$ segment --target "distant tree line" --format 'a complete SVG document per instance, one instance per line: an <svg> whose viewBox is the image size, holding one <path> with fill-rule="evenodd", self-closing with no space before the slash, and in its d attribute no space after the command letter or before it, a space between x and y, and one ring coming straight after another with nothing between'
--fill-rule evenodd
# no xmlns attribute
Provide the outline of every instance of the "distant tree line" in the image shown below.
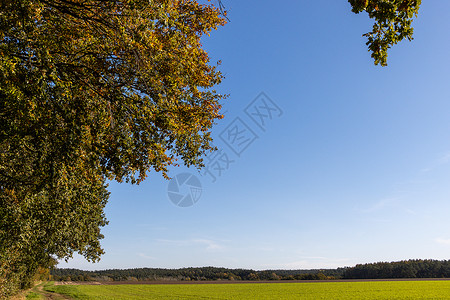
<svg viewBox="0 0 450 300"><path fill-rule="evenodd" d="M354 267L345 269L342 278L345 279L374 279L397 278L450 278L450 260L418 260L407 260L395 262L383 262L364 264L359 264Z"/></svg>
<svg viewBox="0 0 450 300"><path fill-rule="evenodd" d="M59 281L127 281L131 280L140 281L158 281L162 280L185 281L230 280L250 280L254 281L263 280L322 280L345 279L368 279L413 278L450 278L450 260L406 260L395 262L382 262L363 264L359 264L353 267L348 267L333 269L287 270L267 270L259 271L248 269L234 269L211 267L171 269L151 268L117 269L95 271L87 271L75 269L53 269L50 273L52 280Z"/></svg>
<svg viewBox="0 0 450 300"><path fill-rule="evenodd" d="M200 268L165 269L155 268L117 269L94 271L86 271L75 269L55 269L51 271L52 280L59 281L119 281L134 280L138 281L151 280L151 281L160 280L193 281L218 280L314 280L326 280L335 279L341 277L344 269L320 270L271 270L257 271L249 269L232 269L212 267L204 267Z"/></svg>

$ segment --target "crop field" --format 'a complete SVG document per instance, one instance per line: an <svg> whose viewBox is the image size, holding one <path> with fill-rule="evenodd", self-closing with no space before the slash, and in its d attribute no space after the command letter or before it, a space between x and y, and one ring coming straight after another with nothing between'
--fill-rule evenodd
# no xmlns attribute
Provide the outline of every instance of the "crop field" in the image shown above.
<svg viewBox="0 0 450 300"><path fill-rule="evenodd" d="M433 281L376 281L354 282L326 282L284 283L255 283L221 284L169 284L165 285L149 284L92 285L47 285L45 290L66 295L74 299L207 299L450 299L450 281Z"/></svg>

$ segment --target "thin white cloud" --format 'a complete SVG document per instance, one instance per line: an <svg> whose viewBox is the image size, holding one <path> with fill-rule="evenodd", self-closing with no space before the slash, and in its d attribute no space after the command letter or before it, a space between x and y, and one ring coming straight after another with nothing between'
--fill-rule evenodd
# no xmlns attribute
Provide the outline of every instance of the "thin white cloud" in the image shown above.
<svg viewBox="0 0 450 300"><path fill-rule="evenodd" d="M176 245L185 245L187 241L185 240L175 240L161 239L157 239L155 240L159 243L171 244Z"/></svg>
<svg viewBox="0 0 450 300"><path fill-rule="evenodd" d="M387 208L392 207L398 206L399 202L402 199L399 197L391 197L387 198L384 198L376 202L376 203L365 209L360 210L365 213L370 213L379 211Z"/></svg>
<svg viewBox="0 0 450 300"><path fill-rule="evenodd" d="M223 248L224 247L220 245L216 242L211 240L203 239L194 239L193 242L203 244L207 246L206 250L218 250Z"/></svg>
<svg viewBox="0 0 450 300"><path fill-rule="evenodd" d="M138 253L138 256L145 259L155 260L157 258L150 256L149 256L143 253Z"/></svg>
<svg viewBox="0 0 450 300"><path fill-rule="evenodd" d="M446 153L434 161L431 165L431 166L423 168L421 171L424 172L430 172L437 168L437 167L445 165L449 163L450 163L450 152L449 152L447 153Z"/></svg>
<svg viewBox="0 0 450 300"><path fill-rule="evenodd" d="M450 152L448 152L439 159L438 162L440 165L447 164L450 162Z"/></svg>
<svg viewBox="0 0 450 300"><path fill-rule="evenodd" d="M437 243L443 245L450 245L450 239L436 238L435 241Z"/></svg>
<svg viewBox="0 0 450 300"><path fill-rule="evenodd" d="M209 251L214 251L221 250L225 247L223 245L219 244L219 242L210 239L194 238L195 239L181 240L180 240L157 239L156 241L160 243L171 244L175 246L184 247L194 247L200 245L205 246L204 250Z"/></svg>
<svg viewBox="0 0 450 300"><path fill-rule="evenodd" d="M366 214L379 212L389 210L393 211L393 210L402 212L406 214L413 215L417 215L417 212L408 205L405 205L406 201L405 200L405 195L401 196L397 196L387 197L382 199L378 201L366 208L360 209L359 211ZM390 221L392 220L386 219L382 219L382 221Z"/></svg>
<svg viewBox="0 0 450 300"><path fill-rule="evenodd" d="M417 212L411 209L406 209L405 211L409 214L413 215L417 215Z"/></svg>

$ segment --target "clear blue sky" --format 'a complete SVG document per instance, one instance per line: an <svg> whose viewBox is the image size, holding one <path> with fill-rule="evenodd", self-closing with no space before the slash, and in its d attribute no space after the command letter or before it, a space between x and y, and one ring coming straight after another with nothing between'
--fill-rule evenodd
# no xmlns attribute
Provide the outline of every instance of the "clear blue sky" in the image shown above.
<svg viewBox="0 0 450 300"><path fill-rule="evenodd" d="M200 180L203 192L195 205L183 208L175 205L168 198L168 182L155 172L140 186L110 183L111 198L105 211L110 223L103 231L105 238L102 243L106 253L99 264L89 264L79 257L58 266L88 269L147 267L174 268L196 266L216 266L260 269L279 268L331 268L369 262L420 258L449 259L450 249L450 1L423 1L419 17L414 21L415 41L398 44L389 53L388 67L374 66L361 35L370 30L372 23L365 14L354 15L347 0L288 1L281 5L269 0L255 1L222 0L229 11L230 22L203 41L213 61L222 60L221 69L226 78L217 90L231 95L224 104L225 118L212 130L217 146L233 161L213 183L211 176L201 176L194 170L183 167L172 169L170 176L189 171ZM272 111L272 119L266 118L263 131L244 111L262 91L283 111ZM247 126L247 135L235 154L226 143L230 129Z"/></svg>

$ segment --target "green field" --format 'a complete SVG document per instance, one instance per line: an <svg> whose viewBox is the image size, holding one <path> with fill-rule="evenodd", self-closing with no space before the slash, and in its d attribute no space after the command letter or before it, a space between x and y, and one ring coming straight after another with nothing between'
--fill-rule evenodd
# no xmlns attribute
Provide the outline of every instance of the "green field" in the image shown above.
<svg viewBox="0 0 450 300"><path fill-rule="evenodd" d="M450 281L379 281L377 282L326 282L290 283L208 284L133 285L47 285L46 290L70 296L75 299L450 299Z"/></svg>

